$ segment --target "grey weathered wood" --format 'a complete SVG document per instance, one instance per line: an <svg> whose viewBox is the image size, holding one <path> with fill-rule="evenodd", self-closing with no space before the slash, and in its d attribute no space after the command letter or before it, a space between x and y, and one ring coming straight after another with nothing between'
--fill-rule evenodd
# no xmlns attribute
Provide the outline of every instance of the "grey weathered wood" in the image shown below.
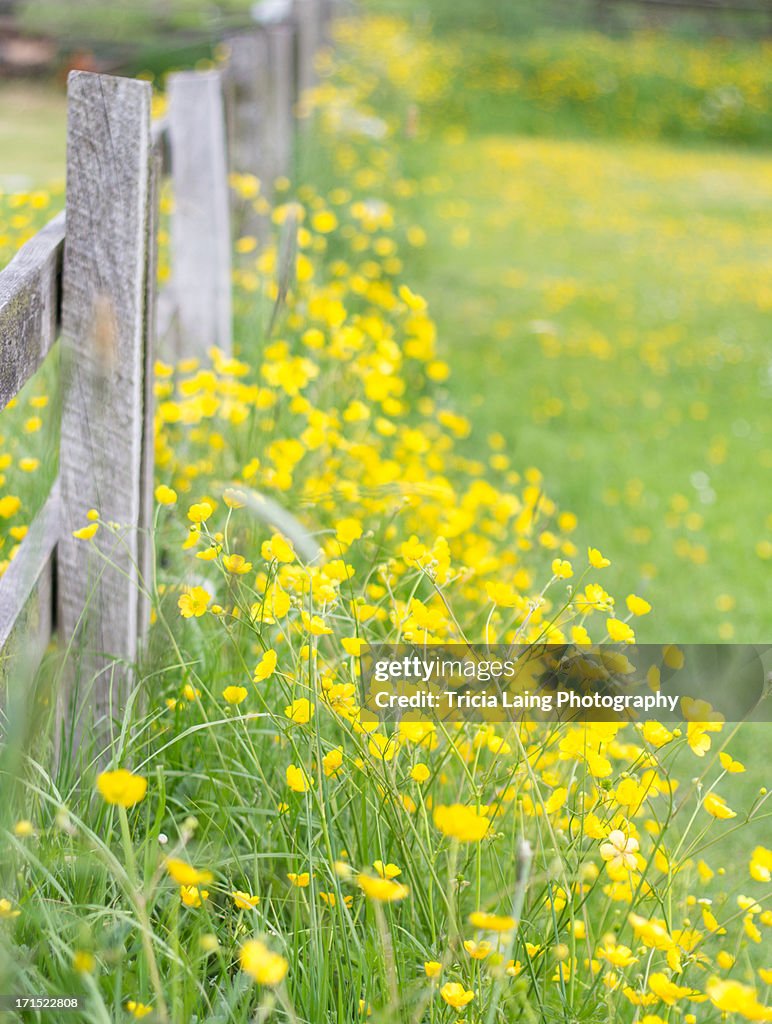
<svg viewBox="0 0 772 1024"><path fill-rule="evenodd" d="M171 268L180 340L185 356L204 356L213 344L230 354L232 345L231 276L231 240L225 122L221 77L218 71L182 72L168 76L169 109L168 116L174 202L171 225Z"/></svg>
<svg viewBox="0 0 772 1024"><path fill-rule="evenodd" d="M57 217L23 246L0 275L0 408L5 407L38 368L55 341L58 333L59 305L59 282L64 234L64 214Z"/></svg>
<svg viewBox="0 0 772 1024"><path fill-rule="evenodd" d="M146 245L147 260L145 276L146 299L142 361L143 387L143 432L139 470L140 506L137 562L140 582L145 581L145 588L140 585L138 595L138 621L139 639L145 640L150 622L150 604L148 596L153 572L154 547L150 533L153 521L154 495L154 406L154 370L157 347L158 301L158 243L160 191L163 173L163 157L155 145L152 152L148 190Z"/></svg>
<svg viewBox="0 0 772 1024"><path fill-rule="evenodd" d="M51 636L52 626L52 609L50 604L53 558L59 534L60 504L59 487L57 480L42 508L34 519L15 556L0 579L0 649L4 662L12 656L24 657L27 669L34 670ZM40 612L32 629L25 634L23 619L31 598L35 598Z"/></svg>
<svg viewBox="0 0 772 1024"><path fill-rule="evenodd" d="M268 41L268 55L270 82L268 128L265 139L267 152L267 178L271 186L277 176L289 174L292 157L294 90L294 28L290 23L276 22L266 26L265 30Z"/></svg>
<svg viewBox="0 0 772 1024"><path fill-rule="evenodd" d="M161 170L163 174L168 174L170 168L169 135L169 131L168 118L164 116L153 121L151 125L151 141L154 152L160 157L161 163Z"/></svg>
<svg viewBox="0 0 772 1024"><path fill-rule="evenodd" d="M148 209L151 178L150 85L144 82L74 71L68 81L67 182L67 220L62 283L62 418L60 463L61 507L60 536L57 554L59 627L62 642L70 652L71 674L77 674L84 688L96 677L91 710L97 719L122 705L129 679L128 669L108 670L117 658L123 666L135 659L138 639L137 531L141 522L139 468L143 461L144 419L144 352L147 316ZM116 529L101 526L93 542L73 539L72 531L87 524L87 511L93 507Z"/></svg>
<svg viewBox="0 0 772 1024"><path fill-rule="evenodd" d="M299 96L302 102L303 94L316 85L317 78L315 68L315 58L322 41L322 12L320 0L295 0L295 17L298 33L298 51L297 84Z"/></svg>
<svg viewBox="0 0 772 1024"><path fill-rule="evenodd" d="M269 77L268 44L266 33L262 29L228 37L229 57L227 68L227 88L229 95L229 141L231 169L238 173L252 174L262 180L264 176L264 141L268 115Z"/></svg>
<svg viewBox="0 0 772 1024"><path fill-rule="evenodd" d="M332 41L332 25L337 13L336 9L341 0L320 0L321 8L321 33L323 45L330 45Z"/></svg>

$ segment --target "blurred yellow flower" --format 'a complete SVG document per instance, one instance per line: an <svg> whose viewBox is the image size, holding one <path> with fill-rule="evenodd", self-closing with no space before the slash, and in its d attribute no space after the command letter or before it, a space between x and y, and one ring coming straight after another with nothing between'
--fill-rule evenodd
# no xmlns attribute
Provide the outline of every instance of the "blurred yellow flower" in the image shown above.
<svg viewBox="0 0 772 1024"><path fill-rule="evenodd" d="M101 772L97 778L97 787L104 800L108 803L128 808L143 800L146 794L148 782L146 778L134 774L130 771L125 769Z"/></svg>
<svg viewBox="0 0 772 1024"><path fill-rule="evenodd" d="M177 500L177 493L173 488L162 484L155 488L155 498L158 503L167 506L171 506L175 504Z"/></svg>
<svg viewBox="0 0 772 1024"><path fill-rule="evenodd" d="M279 954L271 951L261 940L251 939L243 944L240 951L240 964L243 971L252 977L254 981L262 985L275 986L279 984L287 974L288 966L287 960Z"/></svg>
<svg viewBox="0 0 772 1024"><path fill-rule="evenodd" d="M474 911L469 915L468 920L470 924L478 930L500 932L511 932L516 926L516 921L511 915L500 915L479 911Z"/></svg>
<svg viewBox="0 0 772 1024"><path fill-rule="evenodd" d="M478 842L488 834L490 827L490 820L477 812L474 808L460 804L439 805L435 808L433 817L435 825L444 835L462 842Z"/></svg>
<svg viewBox="0 0 772 1024"><path fill-rule="evenodd" d="M409 893L409 887L388 878L374 877L364 874L358 874L357 883L367 897L377 902L394 902L399 901L407 897Z"/></svg>
<svg viewBox="0 0 772 1024"><path fill-rule="evenodd" d="M175 882L181 886L199 886L203 884L209 883L213 880L213 876L211 872L207 870L199 870L185 861L178 858L167 858L165 862L165 867L168 873Z"/></svg>

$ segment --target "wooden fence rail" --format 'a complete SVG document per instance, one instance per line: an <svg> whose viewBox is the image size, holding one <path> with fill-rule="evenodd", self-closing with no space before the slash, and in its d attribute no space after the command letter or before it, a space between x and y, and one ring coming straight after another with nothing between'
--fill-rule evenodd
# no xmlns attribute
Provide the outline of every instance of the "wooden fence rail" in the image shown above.
<svg viewBox="0 0 772 1024"><path fill-rule="evenodd" d="M223 71L183 72L169 76L167 117L151 125L151 86L143 81L73 71L68 81L67 172L65 211L28 242L0 274L0 409L18 393L59 339L62 404L59 477L0 582L0 660L6 685L13 685L14 667L22 656L27 672L37 666L53 635L68 654L67 678L94 681L88 702L95 718L104 721L122 705L148 617L138 582L148 569L153 480L153 365L158 339L171 357L204 356L211 345L231 351L231 250L229 171L255 174L266 185L289 169L294 128L293 111L300 91L313 83L313 60L329 10L326 0L298 0L274 6L272 19L229 41L231 56ZM158 296L156 274L160 185L170 175L174 203L171 221L171 282ZM88 525L91 508L114 528L100 527L92 545L75 538L72 533Z"/></svg>

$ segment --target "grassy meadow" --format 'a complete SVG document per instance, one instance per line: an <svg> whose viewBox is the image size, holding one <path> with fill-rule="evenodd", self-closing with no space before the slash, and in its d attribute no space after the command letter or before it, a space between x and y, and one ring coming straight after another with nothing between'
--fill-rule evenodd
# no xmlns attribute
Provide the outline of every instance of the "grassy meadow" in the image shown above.
<svg viewBox="0 0 772 1024"><path fill-rule="evenodd" d="M358 654L363 642L665 643L664 665L678 666L680 643L764 642L770 631L769 360L769 128L761 45L652 35L616 38L551 33L524 40L495 31L456 36L452 5L436 0L440 30L377 10L337 25L335 50L319 58L320 85L300 106L306 122L292 177L277 182L273 200L251 175L232 176L237 201L268 217L275 229L267 244L244 232L235 240L236 355L156 363L156 477L152 577L142 580L152 623L127 706L75 753L62 736L58 764L51 755L51 692L63 665L52 649L39 679L11 678L0 761L0 992L81 997L79 1010L17 1013L19 1021L339 1024L542 1024L701 1024L770 1020L768 781L763 753L770 725L721 723L703 702L684 703L679 723L451 723L410 716L394 727L375 722L361 706ZM56 367L49 367L2 416L1 569L8 564L55 469ZM22 106L4 105L0 131L19 146L0 150L0 265L62 203L61 188L44 186L62 164L59 128L29 132ZM77 533L83 547L107 553L122 531L95 511ZM258 492L296 516L294 539L251 516ZM299 225L290 267L281 259L292 224ZM13 184L26 162L38 169L21 187Z"/></svg>

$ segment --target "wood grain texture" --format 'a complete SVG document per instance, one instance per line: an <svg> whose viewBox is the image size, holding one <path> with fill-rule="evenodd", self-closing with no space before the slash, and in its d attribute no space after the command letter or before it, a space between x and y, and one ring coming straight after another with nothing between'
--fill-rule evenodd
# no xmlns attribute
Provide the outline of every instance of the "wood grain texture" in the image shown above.
<svg viewBox="0 0 772 1024"><path fill-rule="evenodd" d="M151 164L150 116L151 86L146 82L73 71L68 82L67 181L67 218L62 287L62 414L60 472L62 510L57 562L59 627L62 643L71 650L71 671L85 687L95 678L92 713L96 719L121 708L138 642L137 530L140 523L140 467L143 461L144 413L144 355L147 315L148 214ZM73 539L72 531L85 525L90 508L96 508L104 520L117 524L114 531L102 525L93 542Z"/></svg>
<svg viewBox="0 0 772 1024"><path fill-rule="evenodd" d="M0 377L0 408L4 408L38 368L56 340L59 323L59 285L64 235L64 214L58 216L23 246L0 275L0 358L3 362Z"/></svg>
<svg viewBox="0 0 772 1024"><path fill-rule="evenodd" d="M230 198L229 193L224 106L220 72L205 72L182 72L168 76L168 119L174 204L171 223L172 254L172 284L175 300L180 350L179 355L204 357L213 344L230 354L232 347Z"/></svg>
<svg viewBox="0 0 772 1024"><path fill-rule="evenodd" d="M152 151L148 192L148 208L146 238L146 254L144 343L142 357L143 391L143 431L139 472L140 502L137 561L140 583L138 594L138 628L140 641L145 641L150 623L150 586L154 570L154 545L151 533L154 507L155 411L154 373L157 350L158 300L158 255L159 207L163 170L163 156L155 145Z"/></svg>

